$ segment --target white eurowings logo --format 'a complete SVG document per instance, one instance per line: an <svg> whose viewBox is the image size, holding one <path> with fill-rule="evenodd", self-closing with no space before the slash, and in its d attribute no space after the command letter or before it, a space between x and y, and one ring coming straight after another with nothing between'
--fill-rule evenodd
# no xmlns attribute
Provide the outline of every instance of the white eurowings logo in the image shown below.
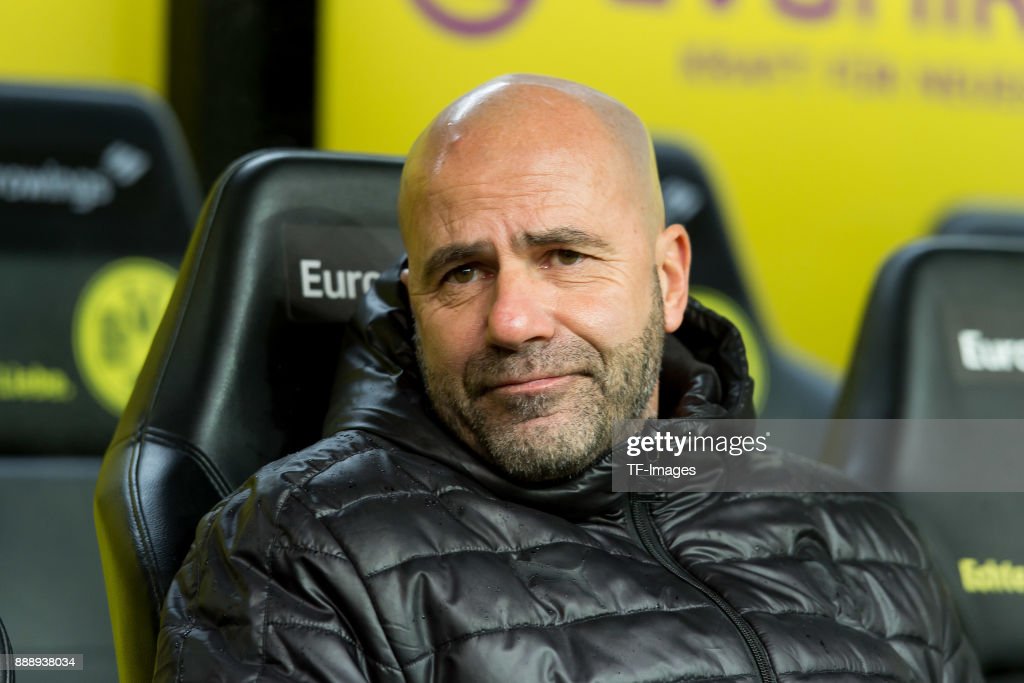
<svg viewBox="0 0 1024 683"><path fill-rule="evenodd" d="M301 289L303 298L312 299L344 299L353 300L368 290L370 286L380 275L380 271L370 270L365 271L357 270L337 270L333 271L323 268L321 261L316 259L300 259L299 264Z"/></svg>
<svg viewBox="0 0 1024 683"><path fill-rule="evenodd" d="M64 165L51 158L36 166L0 163L0 201L15 203L67 205L73 213L86 214L113 201L117 187L127 188L139 181L151 167L150 157L145 151L122 141L114 141L105 148L101 155L98 168L76 167Z"/></svg>
<svg viewBox="0 0 1024 683"><path fill-rule="evenodd" d="M978 372L1024 372L1024 339L1012 338L986 338L979 329L964 329L959 331L957 338L962 366L967 370Z"/></svg>

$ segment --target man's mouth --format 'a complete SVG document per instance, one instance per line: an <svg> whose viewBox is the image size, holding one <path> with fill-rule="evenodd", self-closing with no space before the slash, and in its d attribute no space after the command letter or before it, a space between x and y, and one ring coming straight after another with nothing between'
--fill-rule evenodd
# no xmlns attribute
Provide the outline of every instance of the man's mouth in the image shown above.
<svg viewBox="0 0 1024 683"><path fill-rule="evenodd" d="M504 381L492 387L491 391L508 394L533 393L547 390L562 385L568 381L576 375L551 375L532 378Z"/></svg>
<svg viewBox="0 0 1024 683"><path fill-rule="evenodd" d="M486 394L490 393L501 396L524 396L545 393L562 389L583 376L581 373L568 372L566 373L538 373L520 377L512 377L502 378L489 382L482 393Z"/></svg>

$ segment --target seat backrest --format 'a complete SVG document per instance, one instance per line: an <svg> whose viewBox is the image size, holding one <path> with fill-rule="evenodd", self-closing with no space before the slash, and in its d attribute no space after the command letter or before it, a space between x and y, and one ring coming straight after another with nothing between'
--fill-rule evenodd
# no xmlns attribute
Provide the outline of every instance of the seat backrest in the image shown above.
<svg viewBox="0 0 1024 683"><path fill-rule="evenodd" d="M969 429L966 419L1019 418L1024 416L1024 308L1020 296L1024 289L1024 244L1014 239L946 236L925 240L900 250L886 262L876 280L836 412L837 419L886 419L885 428L856 429L858 437L835 439L829 458L852 474L890 491L908 491L927 478L931 493L898 493L895 497L920 530L954 598L960 617L991 681L1006 673L1024 677L1024 648L1019 647L1024 629L1024 580L978 582L976 572L988 566L1024 577L1024 537L1012 526L1024 519L1024 493L979 493L965 478L965 468L980 471L990 453L984 445L975 449L921 448L922 439L902 438L912 429L935 431L940 424L947 434L951 424L937 420L956 420L954 433ZM1009 480L1024 475L1023 457L996 474Z"/></svg>
<svg viewBox="0 0 1024 683"><path fill-rule="evenodd" d="M1000 358L990 359L1001 366L989 368L989 355L973 349L988 340L1024 338L1024 308L1019 297L1024 288L1024 245L1014 239L952 236L922 240L901 250L888 259L877 277L862 322L860 334L837 406L837 415L846 418L985 418L1020 417L1024 412L1024 372Z"/></svg>
<svg viewBox="0 0 1024 683"><path fill-rule="evenodd" d="M184 142L172 115L164 105L135 92L0 84L0 317L4 329L0 336L0 453L102 454L126 401L171 284L199 207L198 187Z"/></svg>
<svg viewBox="0 0 1024 683"><path fill-rule="evenodd" d="M755 380L755 398L759 414L771 418L825 418L830 414L836 394L836 382L805 361L798 360L773 343L747 287L739 262L731 243L730 226L726 210L708 172L695 154L676 143L656 142L655 152L665 205L667 224L682 223L689 233L695 256L692 263L691 292L700 301L731 319L743 334L752 376Z"/></svg>
<svg viewBox="0 0 1024 683"><path fill-rule="evenodd" d="M396 210L400 160L314 152L266 151L246 157L229 168L216 183L201 214L165 316L103 464L96 493L96 516L121 680L144 680L151 676L160 607L167 590L192 541L200 516L263 465L320 439L344 323L354 310L355 299L382 269L396 265L402 253Z"/></svg>
<svg viewBox="0 0 1024 683"><path fill-rule="evenodd" d="M81 653L90 660L82 681L110 680L115 674L114 650L91 509L99 463L128 397L165 304L199 207L199 191L188 152L173 115L160 101L132 90L0 84L0 503L2 563L0 574L0 607L21 651Z"/></svg>

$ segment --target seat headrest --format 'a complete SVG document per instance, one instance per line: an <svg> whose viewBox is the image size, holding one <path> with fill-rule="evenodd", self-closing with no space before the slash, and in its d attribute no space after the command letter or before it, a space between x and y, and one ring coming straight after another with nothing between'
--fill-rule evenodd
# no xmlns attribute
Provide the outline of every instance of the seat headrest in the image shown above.
<svg viewBox="0 0 1024 683"><path fill-rule="evenodd" d="M0 84L0 226L0 315L5 331L0 337L0 453L102 454L124 406L169 293L200 203L195 175L174 118L163 104L133 92Z"/></svg>
<svg viewBox="0 0 1024 683"><path fill-rule="evenodd" d="M847 418L982 418L1017 417L1024 413L1024 316L1020 304L1020 292L1024 291L1024 245L1014 239L949 237L927 239L901 250L886 263L879 274L862 323L862 329L839 404L838 415Z"/></svg>
<svg viewBox="0 0 1024 683"><path fill-rule="evenodd" d="M3 252L60 250L68 253L137 254L181 253L199 206L198 184L176 121L165 105L138 92L0 84L0 213L4 227Z"/></svg>
<svg viewBox="0 0 1024 683"><path fill-rule="evenodd" d="M1024 208L1014 211L1002 208L988 208L978 207L960 209L952 212L941 221L937 230L937 234L950 235L988 235L1020 238L1024 237Z"/></svg>
<svg viewBox="0 0 1024 683"><path fill-rule="evenodd" d="M394 264L404 254L397 226L397 197L401 160L316 152L277 150L255 153L235 163L218 181L204 208L166 314L118 430L115 442L134 439L142 432L159 431L207 457L231 490L264 463L317 441L327 404L343 324L354 310L356 299L381 270Z"/></svg>
<svg viewBox="0 0 1024 683"><path fill-rule="evenodd" d="M698 257L693 260L691 278L692 284L720 292L737 304L752 318L759 331L760 327L729 240L727 217L719 197L705 168L694 154L675 143L655 142L654 149L666 210L666 225L681 223L686 227Z"/></svg>

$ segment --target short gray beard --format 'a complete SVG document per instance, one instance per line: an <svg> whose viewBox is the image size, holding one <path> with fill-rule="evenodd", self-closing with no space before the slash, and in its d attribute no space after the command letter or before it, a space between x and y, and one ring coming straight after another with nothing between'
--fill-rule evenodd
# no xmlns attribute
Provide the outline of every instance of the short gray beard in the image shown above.
<svg viewBox="0 0 1024 683"><path fill-rule="evenodd" d="M566 341L532 342L515 352L489 347L470 358L462 378L453 377L426 366L417 327L414 337L418 362L430 402L443 422L481 456L513 478L534 482L566 478L580 473L610 448L615 423L645 416L660 373L664 339L664 315L659 280L654 278L650 317L640 335L608 351L605 356L579 337ZM522 376L540 369L575 373L584 376L566 394L504 397L501 403L504 415L496 417L477 402L486 396L489 380L503 376ZM552 409L571 400L572 417L562 426L539 428L530 433L515 429L516 424L549 414Z"/></svg>

